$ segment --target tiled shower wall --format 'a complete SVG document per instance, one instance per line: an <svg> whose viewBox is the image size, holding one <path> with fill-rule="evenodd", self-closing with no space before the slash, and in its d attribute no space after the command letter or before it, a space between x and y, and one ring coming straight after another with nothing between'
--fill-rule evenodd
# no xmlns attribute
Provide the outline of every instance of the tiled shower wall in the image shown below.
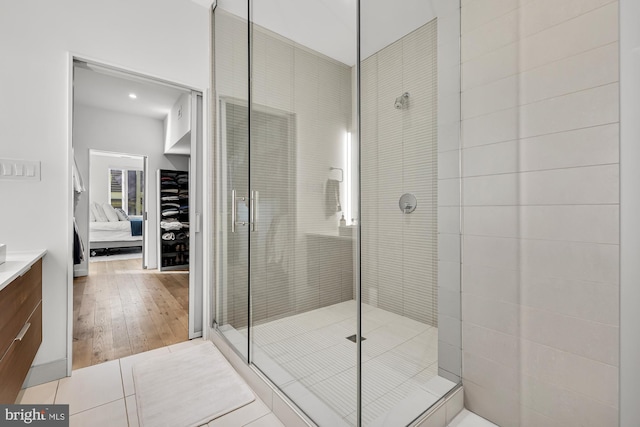
<svg viewBox="0 0 640 427"><path fill-rule="evenodd" d="M618 422L619 212L618 1L604 0L463 0L462 8L463 280L463 377L466 407L503 427L617 426Z"/></svg>
<svg viewBox="0 0 640 427"><path fill-rule="evenodd" d="M438 182L437 73L437 19L423 26L364 60L361 69L361 148L362 302L435 326L438 320L437 301L438 282L437 267ZM417 209L409 214L400 211L398 200L405 193L411 193L417 197ZM404 109L394 109L394 100L405 92L409 93L408 107Z"/></svg>

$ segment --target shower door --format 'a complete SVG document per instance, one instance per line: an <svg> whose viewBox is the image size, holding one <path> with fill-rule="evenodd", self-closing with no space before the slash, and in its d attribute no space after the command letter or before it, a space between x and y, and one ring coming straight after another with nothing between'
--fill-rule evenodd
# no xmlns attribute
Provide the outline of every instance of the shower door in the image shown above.
<svg viewBox="0 0 640 427"><path fill-rule="evenodd" d="M250 200L251 216L250 237L251 255L250 262L252 301L251 321L254 326L295 313L295 300L292 288L294 284L295 262L294 258L295 242L296 214L295 174L294 116L287 112L254 105L251 112L250 165Z"/></svg>
<svg viewBox="0 0 640 427"><path fill-rule="evenodd" d="M221 189L218 200L221 211L225 214L220 216L218 248L219 254L218 280L226 285L217 288L217 296L216 319L219 329L247 361L249 360L249 264L249 191L248 173L249 169L248 146L248 128L249 112L246 102L233 99L221 99L219 103L219 118L221 142L218 148L218 155L221 160L218 178Z"/></svg>

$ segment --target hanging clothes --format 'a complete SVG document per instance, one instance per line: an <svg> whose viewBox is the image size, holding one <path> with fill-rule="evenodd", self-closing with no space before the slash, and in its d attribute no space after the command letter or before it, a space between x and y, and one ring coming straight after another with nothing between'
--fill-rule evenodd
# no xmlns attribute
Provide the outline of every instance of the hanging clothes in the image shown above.
<svg viewBox="0 0 640 427"><path fill-rule="evenodd" d="M80 235L79 232L75 217L75 213L82 193L86 191L83 179L81 175L74 154L73 159L72 177L73 181L74 205L74 217L73 221L74 227L74 235L73 256L74 264L80 264L85 258L85 251L84 244Z"/></svg>
<svg viewBox="0 0 640 427"><path fill-rule="evenodd" d="M86 191L83 179L80 173L76 160L74 155L73 160L73 179L74 201L74 214L77 207L79 200L81 194Z"/></svg>
<svg viewBox="0 0 640 427"><path fill-rule="evenodd" d="M84 259L84 245L80 236L75 218L74 219L74 239L73 256L74 264L76 265L81 263Z"/></svg>

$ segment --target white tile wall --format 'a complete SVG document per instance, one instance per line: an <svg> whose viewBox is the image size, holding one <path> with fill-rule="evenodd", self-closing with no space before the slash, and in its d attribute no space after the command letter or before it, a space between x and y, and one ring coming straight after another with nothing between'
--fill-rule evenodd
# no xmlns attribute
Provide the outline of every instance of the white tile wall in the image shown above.
<svg viewBox="0 0 640 427"><path fill-rule="evenodd" d="M619 230L618 223L619 209L617 205L564 205L554 206L531 205L527 206L471 206L464 209L466 234L482 236L505 237L519 237L529 239L558 240L612 244L617 244L619 240ZM595 228L589 226L595 223L600 225Z"/></svg>
<svg viewBox="0 0 640 427"><path fill-rule="evenodd" d="M464 351L495 362L512 368L516 366L520 350L520 342L514 335L510 335L488 328L483 327L463 320Z"/></svg>
<svg viewBox="0 0 640 427"><path fill-rule="evenodd" d="M591 398L615 407L617 406L617 397L618 379L616 367L544 345L522 339L522 367L525 374L533 377L542 378L554 385L562 387L580 394L584 394ZM584 372L589 372L589 375L584 375Z"/></svg>
<svg viewBox="0 0 640 427"><path fill-rule="evenodd" d="M542 379L524 375L522 379L522 392L521 397L524 405L539 412L548 417L566 425L576 425L593 427L618 424L611 421L618 418L618 409L614 407L592 399L587 398L582 394L578 394L546 382Z"/></svg>
<svg viewBox="0 0 640 427"><path fill-rule="evenodd" d="M619 332L617 327L579 319L543 310L526 307L521 307L520 311L521 321L521 328L520 335L524 338L561 350L614 366L618 364L618 350L617 345ZM617 399L614 395L612 398Z"/></svg>
<svg viewBox="0 0 640 427"><path fill-rule="evenodd" d="M361 172L362 182L361 195L363 296L366 303L433 325L437 325L438 285L437 267L438 253L442 260L459 261L459 237L453 235L448 239L438 238L438 178L455 178L459 176L458 151L449 151L438 154L437 125L439 118L452 124L459 113L459 97L448 97L447 102L437 103L437 59L438 25L452 25L434 20L363 61L361 72L362 104ZM418 208L409 215L403 214L397 205L402 193L414 193L418 201ZM400 110L394 108L394 100L404 92L410 92L408 109ZM449 224L452 231L456 224Z"/></svg>
<svg viewBox="0 0 640 427"><path fill-rule="evenodd" d="M534 137L468 148L464 150L464 163L463 175L468 177L540 170L616 163L619 156L618 145L619 132L617 124L604 125Z"/></svg>
<svg viewBox="0 0 640 427"><path fill-rule="evenodd" d="M521 19L521 34L526 35L530 35L555 25L561 24L566 21L580 15L614 2L616 0L566 0L560 5L555 0L540 0L524 4L520 13Z"/></svg>
<svg viewBox="0 0 640 427"><path fill-rule="evenodd" d="M619 290L618 285L577 280L545 277L523 277L521 289L521 303L527 306L564 314L573 317L613 326L619 326Z"/></svg>
<svg viewBox="0 0 640 427"><path fill-rule="evenodd" d="M539 66L566 58L618 40L618 1L613 1L608 4L585 14L580 14L581 10L578 2L573 2L574 10L568 11L571 18L532 35L521 39L519 45L521 62L519 71L527 71ZM533 8L537 10L543 9L544 5L538 2L531 2L531 9L522 12L528 15Z"/></svg>
<svg viewBox="0 0 640 427"><path fill-rule="evenodd" d="M519 111L520 120L519 127L519 137L529 137L611 123L616 123L618 116L618 83L601 86L522 106ZM599 105L601 108L593 108L593 105Z"/></svg>
<svg viewBox="0 0 640 427"><path fill-rule="evenodd" d="M469 33L487 24L495 19L512 11L517 8L518 3L508 0L470 0L462 2L461 18L462 26L462 34L466 36Z"/></svg>
<svg viewBox="0 0 640 427"><path fill-rule="evenodd" d="M462 121L462 146L465 148L499 142L509 141L517 139L519 127L517 109L508 109L477 117L471 118Z"/></svg>
<svg viewBox="0 0 640 427"><path fill-rule="evenodd" d="M618 2L614 0L531 0L516 2L497 0L462 1L462 53L463 85L462 99L463 249L463 378L466 407L501 426L617 426L618 386L619 249Z"/></svg>
<svg viewBox="0 0 640 427"><path fill-rule="evenodd" d="M520 104L525 104L604 85L618 82L618 67L613 64L618 64L618 43L614 42L604 46L539 67L523 73L519 75L520 85ZM558 76L568 76L565 78L558 78ZM588 69L590 72L581 72Z"/></svg>

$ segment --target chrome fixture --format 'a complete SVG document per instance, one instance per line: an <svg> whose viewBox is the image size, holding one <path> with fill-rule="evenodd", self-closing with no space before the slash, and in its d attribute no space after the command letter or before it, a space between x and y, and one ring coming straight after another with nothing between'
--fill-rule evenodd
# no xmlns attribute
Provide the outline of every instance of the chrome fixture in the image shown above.
<svg viewBox="0 0 640 427"><path fill-rule="evenodd" d="M395 108L399 110L403 109L408 108L409 94L407 91L400 96L396 98L395 103Z"/></svg>
<svg viewBox="0 0 640 427"><path fill-rule="evenodd" d="M402 212L406 214L410 214L416 209L417 205L417 200L414 194L408 193L404 193L400 198L399 203L399 207Z"/></svg>
<svg viewBox="0 0 640 427"><path fill-rule="evenodd" d="M235 189L232 189L231 196L232 201L231 210L231 232L235 234L237 225L244 226L250 226L250 231L254 232L257 231L258 209L258 204L259 192L254 190L251 191L250 197L241 196L237 196ZM238 221L238 211L237 206L238 202L242 202L249 211L249 217L248 221Z"/></svg>

